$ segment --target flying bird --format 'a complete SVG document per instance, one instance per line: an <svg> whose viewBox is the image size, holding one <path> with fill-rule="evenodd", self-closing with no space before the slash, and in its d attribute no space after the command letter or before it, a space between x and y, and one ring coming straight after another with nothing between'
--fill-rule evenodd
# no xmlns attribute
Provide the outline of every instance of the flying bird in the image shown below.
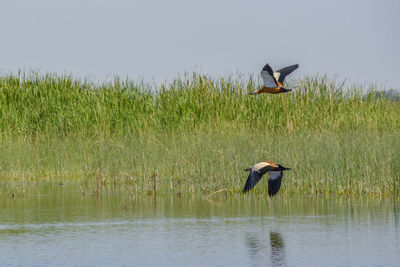
<svg viewBox="0 0 400 267"><path fill-rule="evenodd" d="M277 94L286 92L291 91L291 89L287 89L283 87L283 84L285 77L291 73L299 67L299 65L297 64L286 67L274 72L273 71L269 64L266 64L263 68L261 72L261 76L263 80L264 84L264 85L261 89L251 92L250 95L253 95L263 93Z"/></svg>
<svg viewBox="0 0 400 267"><path fill-rule="evenodd" d="M283 166L272 162L266 161L258 163L245 169L245 171L251 171L248 177L245 185L243 189L243 193L247 192L251 189L259 182L263 175L269 172L268 187L268 192L270 197L274 196L279 190L281 185L281 180L283 176L283 171L291 169Z"/></svg>

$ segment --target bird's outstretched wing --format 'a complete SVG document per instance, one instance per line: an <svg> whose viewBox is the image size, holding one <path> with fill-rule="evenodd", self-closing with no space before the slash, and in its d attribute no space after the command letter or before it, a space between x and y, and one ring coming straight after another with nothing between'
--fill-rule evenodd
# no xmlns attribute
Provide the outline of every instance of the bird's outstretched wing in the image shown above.
<svg viewBox="0 0 400 267"><path fill-rule="evenodd" d="M267 63L263 68L261 72L261 75L264 82L264 85L265 87L274 88L278 86L276 79L274 78L274 74L272 69Z"/></svg>
<svg viewBox="0 0 400 267"><path fill-rule="evenodd" d="M279 190L281 186L281 180L283 176L283 171L272 171L269 173L268 186L268 192L271 197L275 195Z"/></svg>
<svg viewBox="0 0 400 267"><path fill-rule="evenodd" d="M298 68L300 66L297 64L289 66L288 66L279 70L278 70L273 74L276 79L281 83L283 83L284 80L287 75L288 75Z"/></svg>
<svg viewBox="0 0 400 267"><path fill-rule="evenodd" d="M248 177L245 185L243 189L243 193L245 193L249 191L251 189L259 182L263 175L264 174L256 171L251 171Z"/></svg>

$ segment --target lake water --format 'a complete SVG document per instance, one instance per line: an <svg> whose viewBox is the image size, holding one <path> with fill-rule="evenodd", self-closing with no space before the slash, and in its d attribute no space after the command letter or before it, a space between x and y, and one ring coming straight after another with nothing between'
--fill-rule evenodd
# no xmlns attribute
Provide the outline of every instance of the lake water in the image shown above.
<svg viewBox="0 0 400 267"><path fill-rule="evenodd" d="M120 193L111 193L96 195L82 195L78 189L61 187L13 197L2 195L0 199L0 266L184 266L347 266L400 266L400 254L399 207L393 199L382 200L312 197L286 197L282 195L271 200L264 196L249 195L208 200L203 197L178 197L174 195L135 198L128 194Z"/></svg>

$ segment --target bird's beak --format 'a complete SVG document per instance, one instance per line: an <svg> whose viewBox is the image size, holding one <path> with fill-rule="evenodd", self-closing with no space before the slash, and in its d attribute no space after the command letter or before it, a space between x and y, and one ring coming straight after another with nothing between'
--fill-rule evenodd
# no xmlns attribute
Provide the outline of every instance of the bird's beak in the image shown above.
<svg viewBox="0 0 400 267"><path fill-rule="evenodd" d="M251 171L252 167L253 166L249 166L249 167L244 170L246 171Z"/></svg>
<svg viewBox="0 0 400 267"><path fill-rule="evenodd" d="M249 94L249 95L253 95L257 94L256 91L254 91Z"/></svg>

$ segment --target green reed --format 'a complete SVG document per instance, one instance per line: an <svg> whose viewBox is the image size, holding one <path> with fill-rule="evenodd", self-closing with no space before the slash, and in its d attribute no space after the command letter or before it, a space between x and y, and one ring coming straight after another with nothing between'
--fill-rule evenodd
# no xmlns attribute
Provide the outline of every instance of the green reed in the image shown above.
<svg viewBox="0 0 400 267"><path fill-rule="evenodd" d="M301 79L289 81L289 88L294 88L293 92L285 94L249 96L248 93L258 88L261 82L252 78L226 78L212 79L199 74L187 75L170 83L153 86L117 78L112 82L100 84L67 76L28 74L0 76L0 178L10 192L27 183L44 181L79 185L84 190L98 190L118 188L137 194L160 192L198 192L206 194L222 189L232 193L239 192L247 177L244 168L258 161L271 160L292 168L285 176L281 194L289 193L359 195L394 195L399 192L400 162L400 109L399 102L382 96L375 90L366 91L362 88L328 80L326 76L305 77ZM253 190L257 193L266 193L266 183L262 182Z"/></svg>

